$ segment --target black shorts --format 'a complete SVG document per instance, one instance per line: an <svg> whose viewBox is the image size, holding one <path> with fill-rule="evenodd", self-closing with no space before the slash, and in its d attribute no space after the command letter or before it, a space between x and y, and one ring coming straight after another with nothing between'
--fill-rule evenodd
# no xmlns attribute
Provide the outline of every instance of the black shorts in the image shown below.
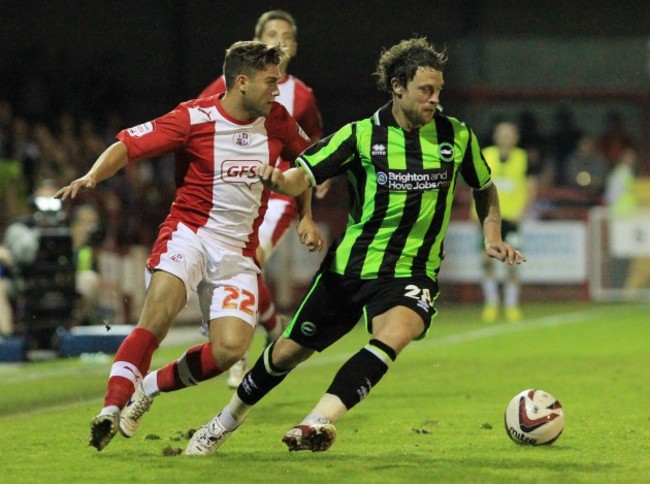
<svg viewBox="0 0 650 484"><path fill-rule="evenodd" d="M301 345L318 351L322 351L346 334L354 327L361 317L365 316L367 329L372 334L372 318L398 306L405 306L415 311L424 320L425 328L420 338L425 336L430 326L432 318L437 314L434 304L438 296L438 284L428 277L397 278L384 278L365 280L346 277L326 270L317 274L311 284L289 326L284 334Z"/></svg>

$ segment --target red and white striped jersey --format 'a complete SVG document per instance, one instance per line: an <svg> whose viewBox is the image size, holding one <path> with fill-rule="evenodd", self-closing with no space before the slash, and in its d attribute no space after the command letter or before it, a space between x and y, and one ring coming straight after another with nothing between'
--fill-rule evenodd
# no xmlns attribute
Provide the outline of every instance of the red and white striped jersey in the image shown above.
<svg viewBox="0 0 650 484"><path fill-rule="evenodd" d="M255 165L272 164L280 157L293 161L310 143L306 136L294 119L282 105L275 102L268 117L260 117L243 121L234 119L226 113L220 102L220 95L183 102L170 112L154 120L118 133L117 138L127 146L129 162L173 152L176 158L176 174L177 192L169 214L161 226L160 231L175 230L179 222L185 224L206 242L253 257L258 244L257 230L263 218L269 193L254 174Z"/></svg>
<svg viewBox="0 0 650 484"><path fill-rule="evenodd" d="M291 75L289 75L278 84L280 95L276 97L276 101L282 104L296 120L301 127L312 140L322 138L323 132L322 119L312 89L299 79ZM210 84L199 94L199 98L206 97L224 92L226 89L224 76L220 76ZM288 169L289 164L284 162L281 168L284 170Z"/></svg>

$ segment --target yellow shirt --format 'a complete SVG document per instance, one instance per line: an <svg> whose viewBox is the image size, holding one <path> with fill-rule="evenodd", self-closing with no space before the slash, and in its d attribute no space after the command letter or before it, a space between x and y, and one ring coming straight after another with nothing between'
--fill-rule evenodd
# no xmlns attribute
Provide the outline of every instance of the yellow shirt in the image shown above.
<svg viewBox="0 0 650 484"><path fill-rule="evenodd" d="M514 148L510 153L507 159L503 163L500 159L499 149L495 146L490 146L483 149L483 154L491 170L492 180L496 186L499 194L500 207L502 219L516 222L520 220L527 205L529 196L527 186L527 172L528 165L527 152L521 148Z"/></svg>

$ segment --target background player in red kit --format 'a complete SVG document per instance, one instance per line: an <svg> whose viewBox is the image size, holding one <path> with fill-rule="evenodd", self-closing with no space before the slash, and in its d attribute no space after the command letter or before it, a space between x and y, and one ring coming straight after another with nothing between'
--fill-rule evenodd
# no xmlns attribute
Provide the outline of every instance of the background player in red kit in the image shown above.
<svg viewBox="0 0 650 484"><path fill-rule="evenodd" d="M313 142L318 141L323 135L321 116L312 90L303 81L288 73L289 61L297 54L297 25L292 15L282 10L271 10L262 14L257 21L255 29L255 39L270 44L282 44L286 55L282 60L279 67L281 78L278 84L280 94L275 100L284 105ZM262 268L288 230L296 216L303 210L299 203L297 208L295 199L272 191L269 198L267 211L259 231L260 244L256 254ZM276 313L271 293L261 274L258 276L259 292L259 322L266 329L269 340L275 340L284 328L282 321L287 320ZM246 357L230 368L230 373L227 383L232 388L236 388L246 372ZM224 78L220 76L200 93L199 97L204 97L224 92L226 88ZM278 159L276 165L284 171L292 166L289 161ZM317 188L316 195L320 198L326 193L329 181Z"/></svg>
<svg viewBox="0 0 650 484"><path fill-rule="evenodd" d="M195 345L177 360L159 370L149 384L159 391L177 390L218 375L240 360L249 345L257 319L258 295L256 278L260 270L254 259L258 243L257 231L264 215L268 194L254 173L255 166L273 163L279 156L292 160L311 142L283 106L273 100L278 96L279 65L283 54L281 48L256 41L234 43L226 52L224 67L227 89L225 94L185 102L160 118L120 132L115 143L104 152L85 175L59 190L56 196L62 199L74 198L81 189L92 188L131 162L172 152L176 154L178 188L168 216L162 225L148 261L148 290L138 325L119 347L111 369L102 411L91 422L90 445L101 451L118 431L129 438L137 427L143 408L127 404L149 369L153 354L194 290L198 293L204 321L209 323L209 343ZM320 250L323 242L315 225L308 222L302 226L302 239L312 250Z"/></svg>

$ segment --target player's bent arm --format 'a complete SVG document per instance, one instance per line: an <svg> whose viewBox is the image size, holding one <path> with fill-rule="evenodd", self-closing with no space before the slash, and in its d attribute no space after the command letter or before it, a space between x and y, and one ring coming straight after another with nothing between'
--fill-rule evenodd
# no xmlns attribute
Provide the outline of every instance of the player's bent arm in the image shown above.
<svg viewBox="0 0 650 484"><path fill-rule="evenodd" d="M128 153L126 145L122 141L117 141L106 149L98 158L88 172L83 176L73 181L67 186L60 189L55 195L56 198L60 198L64 200L68 198L75 198L80 189L84 189L93 188L100 182L111 177L128 163Z"/></svg>
<svg viewBox="0 0 650 484"><path fill-rule="evenodd" d="M284 183L280 191L280 193L291 196L296 197L309 190L309 209L311 212L311 191L310 189L311 185L309 177L303 168L299 167L295 167L284 172Z"/></svg>
<svg viewBox="0 0 650 484"><path fill-rule="evenodd" d="M497 188L491 183L489 186L481 190L474 190L473 194L476 206L476 211L483 230L485 243L485 250L488 256L510 264L519 264L526 261L525 256L515 249L509 244L503 241L501 235L501 220Z"/></svg>
<svg viewBox="0 0 650 484"><path fill-rule="evenodd" d="M259 177L261 182L268 188L279 193L290 196L295 198L311 187L310 179L305 171L301 168L292 168L283 173L282 171L270 165L261 165L256 168L256 172Z"/></svg>
<svg viewBox="0 0 650 484"><path fill-rule="evenodd" d="M493 243L497 243L501 241L501 220L498 193L495 185L491 184L487 187L480 190L473 190L473 196L475 203L476 211L484 236L486 246Z"/></svg>
<svg viewBox="0 0 650 484"><path fill-rule="evenodd" d="M311 207L312 194L313 190L310 187L295 198L297 203L299 220L296 229L301 242L307 246L311 252L320 251L324 246L324 240L321 234L318 226L313 219Z"/></svg>

